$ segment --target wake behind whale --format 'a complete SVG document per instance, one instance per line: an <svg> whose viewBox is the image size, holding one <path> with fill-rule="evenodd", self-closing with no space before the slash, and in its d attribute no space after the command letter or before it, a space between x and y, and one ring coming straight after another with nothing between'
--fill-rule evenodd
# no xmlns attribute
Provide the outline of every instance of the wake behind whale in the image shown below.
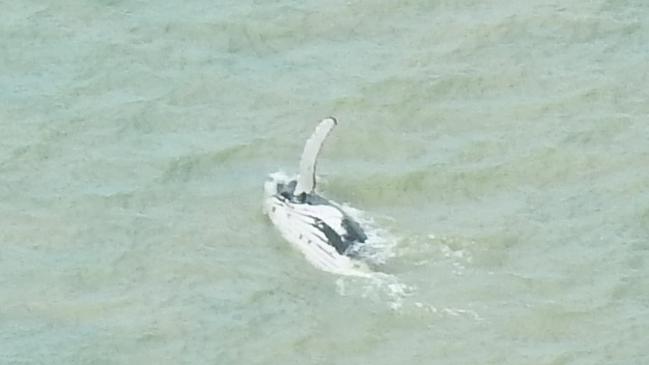
<svg viewBox="0 0 649 365"><path fill-rule="evenodd" d="M359 222L339 204L325 198L316 192L316 168L317 158L325 139L337 123L336 118L330 117L321 121L310 138L306 142L300 162L300 173L294 180L281 173L271 174L271 180L265 183L264 210L283 237L304 254L305 258L315 266L326 271L339 274L367 276L370 272L365 262L361 261L358 254L368 239L368 235Z"/></svg>

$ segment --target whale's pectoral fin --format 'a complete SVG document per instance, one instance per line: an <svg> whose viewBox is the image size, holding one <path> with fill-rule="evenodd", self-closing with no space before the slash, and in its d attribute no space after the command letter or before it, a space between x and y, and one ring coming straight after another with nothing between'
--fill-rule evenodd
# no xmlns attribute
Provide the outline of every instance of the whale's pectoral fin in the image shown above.
<svg viewBox="0 0 649 365"><path fill-rule="evenodd" d="M317 158L324 141L332 129L336 126L337 122L335 118L330 117L321 121L310 138L307 140L300 162L300 172L294 194L299 195L303 193L311 193L315 188L316 183L315 174Z"/></svg>

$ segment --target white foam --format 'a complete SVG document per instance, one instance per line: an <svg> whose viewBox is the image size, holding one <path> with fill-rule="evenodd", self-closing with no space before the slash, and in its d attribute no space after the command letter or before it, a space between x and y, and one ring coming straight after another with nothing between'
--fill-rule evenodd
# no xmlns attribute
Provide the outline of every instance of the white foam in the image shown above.
<svg viewBox="0 0 649 365"><path fill-rule="evenodd" d="M377 223L375 219L363 211L355 208L346 203L341 205L347 214L361 225L368 239L361 245L357 246L357 255L371 264L376 266L384 264L391 258L396 257L395 249L398 243L398 239L391 234L387 229L383 228Z"/></svg>
<svg viewBox="0 0 649 365"><path fill-rule="evenodd" d="M396 276L379 272L372 272L363 278L341 277L336 280L338 295L345 296L359 295L364 298L368 298L387 303L390 308L397 311L403 307L406 298L410 296L415 292L415 288L401 282Z"/></svg>

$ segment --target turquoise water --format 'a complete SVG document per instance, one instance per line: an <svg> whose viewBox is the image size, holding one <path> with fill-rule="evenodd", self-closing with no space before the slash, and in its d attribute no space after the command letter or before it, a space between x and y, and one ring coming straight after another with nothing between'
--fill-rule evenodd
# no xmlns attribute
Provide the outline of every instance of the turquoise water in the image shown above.
<svg viewBox="0 0 649 365"><path fill-rule="evenodd" d="M45 1L3 2L0 34L0 364L646 364L649 321L649 62L649 5L644 1L444 1L212 2L202 1L157 3L138 1ZM405 290L395 293L386 285L317 271L287 244L261 212L263 182L269 173L280 170L295 173L303 144L318 120L332 114L340 120L320 159L321 192L336 201L346 202L374 219L395 247L383 269Z"/></svg>

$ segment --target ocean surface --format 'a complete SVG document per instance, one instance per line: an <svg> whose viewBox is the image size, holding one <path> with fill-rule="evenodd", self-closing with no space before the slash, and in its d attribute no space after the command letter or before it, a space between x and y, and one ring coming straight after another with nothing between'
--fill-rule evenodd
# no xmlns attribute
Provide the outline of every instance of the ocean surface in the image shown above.
<svg viewBox="0 0 649 365"><path fill-rule="evenodd" d="M0 364L373 364L570 364L643 365L649 362L649 2L645 0L420 1L212 1L28 0L0 4ZM340 123L326 143L319 164L321 194L359 210L387 244L380 279L345 277L319 271L285 241L262 212L263 184L276 171L295 174L303 144L321 118L335 115Z"/></svg>

